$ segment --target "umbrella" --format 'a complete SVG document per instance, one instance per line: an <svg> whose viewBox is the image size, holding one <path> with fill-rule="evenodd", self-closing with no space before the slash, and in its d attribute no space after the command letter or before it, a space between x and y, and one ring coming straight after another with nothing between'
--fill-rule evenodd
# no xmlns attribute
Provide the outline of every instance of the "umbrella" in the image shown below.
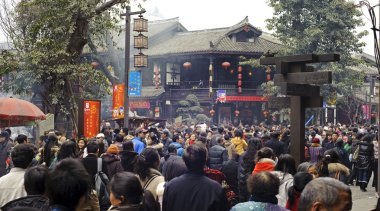
<svg viewBox="0 0 380 211"><path fill-rule="evenodd" d="M23 126L33 125L36 120L42 120L47 119L45 115L38 107L31 103L27 101L19 99L13 98L0 98L0 127Z"/></svg>

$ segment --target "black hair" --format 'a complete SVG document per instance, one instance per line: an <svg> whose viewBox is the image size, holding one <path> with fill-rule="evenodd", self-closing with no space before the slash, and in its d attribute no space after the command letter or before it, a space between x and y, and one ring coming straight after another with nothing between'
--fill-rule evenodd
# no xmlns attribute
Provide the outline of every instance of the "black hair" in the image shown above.
<svg viewBox="0 0 380 211"><path fill-rule="evenodd" d="M143 198L143 189L139 180L133 173L127 172L119 172L114 175L109 184L109 188L112 193L117 199L122 200L121 195L124 199L121 203L121 205L132 204L138 204L142 202Z"/></svg>
<svg viewBox="0 0 380 211"><path fill-rule="evenodd" d="M42 158L41 162L45 162L46 166L50 166L52 159L55 156L54 153L51 152L51 148L58 146L58 138L54 135L49 135L47 141L47 142L44 147Z"/></svg>
<svg viewBox="0 0 380 211"><path fill-rule="evenodd" d="M168 152L171 153L176 153L177 151L177 149L175 145L174 144L170 144L168 147Z"/></svg>
<svg viewBox="0 0 380 211"><path fill-rule="evenodd" d="M280 181L279 178L270 172L266 171L262 171L257 173L252 176L249 177L247 181L248 192L252 194L250 195L264 197L269 197L276 196L279 192Z"/></svg>
<svg viewBox="0 0 380 211"><path fill-rule="evenodd" d="M128 135L129 129L127 127L123 127L122 130L124 133L124 134Z"/></svg>
<svg viewBox="0 0 380 211"><path fill-rule="evenodd" d="M295 195L296 193L294 192L298 192L300 194L308 183L313 180L313 176L310 174L306 172L299 172L294 175L293 184L294 185L290 187L288 191L288 202L290 206L288 207L292 207L293 206L296 199Z"/></svg>
<svg viewBox="0 0 380 211"><path fill-rule="evenodd" d="M235 137L239 137L242 138L243 136L243 131L240 129L238 129L234 131Z"/></svg>
<svg viewBox="0 0 380 211"><path fill-rule="evenodd" d="M38 165L40 166L34 166L30 168L27 169L24 176L24 186L27 193L27 195L43 195L45 192L45 182L47 178L48 172L48 168L47 170L46 166Z"/></svg>
<svg viewBox="0 0 380 211"><path fill-rule="evenodd" d="M12 133L10 129L9 128L5 129L6 133L7 131L9 135L8 137L10 137Z"/></svg>
<svg viewBox="0 0 380 211"><path fill-rule="evenodd" d="M97 153L99 148L99 146L97 142L95 141L89 141L89 143L87 145L87 152L90 153Z"/></svg>
<svg viewBox="0 0 380 211"><path fill-rule="evenodd" d="M23 134L21 134L17 136L16 140L18 144L21 144L26 143L27 139L27 136Z"/></svg>
<svg viewBox="0 0 380 211"><path fill-rule="evenodd" d="M14 167L16 167L26 169L30 164L35 156L35 153L32 145L30 144L19 144L21 145L16 145L11 153L11 157Z"/></svg>
<svg viewBox="0 0 380 211"><path fill-rule="evenodd" d="M80 161L76 159L67 158L59 162L53 170L49 174L47 178L46 185L46 190L49 201L51 205L61 205L66 207L71 210L75 210L77 207L81 198L89 194L90 190L90 176L86 169Z"/></svg>
<svg viewBox="0 0 380 211"><path fill-rule="evenodd" d="M145 180L150 174L150 168L156 168L156 166L160 161L160 156L157 150L153 148L145 148L141 153L141 154L137 156L136 162L134 170L136 174L138 174L141 180Z"/></svg>
<svg viewBox="0 0 380 211"><path fill-rule="evenodd" d="M67 141L62 144L57 156L57 160L59 161L64 159L67 158L77 158L78 156L77 147L76 142L72 141Z"/></svg>
<svg viewBox="0 0 380 211"><path fill-rule="evenodd" d="M371 143L372 140L370 135L364 135L361 139L361 141L369 143Z"/></svg>
<svg viewBox="0 0 380 211"><path fill-rule="evenodd" d="M134 151L134 145L132 141L126 141L128 142L124 142L122 145L123 151Z"/></svg>
<svg viewBox="0 0 380 211"><path fill-rule="evenodd" d="M222 127L218 127L218 133L222 134L224 132L224 128Z"/></svg>
<svg viewBox="0 0 380 211"><path fill-rule="evenodd" d="M180 136L177 134L175 135L173 135L172 140L173 142L177 142L179 140Z"/></svg>
<svg viewBox="0 0 380 211"><path fill-rule="evenodd" d="M119 134L120 133L120 129L118 128L116 128L112 131L116 134Z"/></svg>
<svg viewBox="0 0 380 211"><path fill-rule="evenodd" d="M325 152L323 157L316 165L316 166L319 176L324 177L329 177L328 164L333 163L340 163L339 160L339 156L338 152L334 149L330 149Z"/></svg>
<svg viewBox="0 0 380 211"><path fill-rule="evenodd" d="M186 165L189 170L199 171L203 171L203 169L206 163L207 155L207 150L205 146L201 144L193 144L186 148L186 149L183 155L183 159Z"/></svg>
<svg viewBox="0 0 380 211"><path fill-rule="evenodd" d="M119 143L123 142L123 136L119 134L118 133L115 137L115 142L121 142Z"/></svg>
<svg viewBox="0 0 380 211"><path fill-rule="evenodd" d="M275 155L272 149L268 147L265 147L261 148L258 152L257 150L256 159L256 164L260 159L267 158L272 158L274 155L275 157Z"/></svg>
<svg viewBox="0 0 380 211"><path fill-rule="evenodd" d="M286 174L288 173L292 175L294 175L296 172L296 166L295 159L289 154L281 154L279 157L278 162L276 166L276 170L279 171L280 171Z"/></svg>
<svg viewBox="0 0 380 211"><path fill-rule="evenodd" d="M198 139L197 140L205 144L207 143L207 138L204 136L198 136Z"/></svg>

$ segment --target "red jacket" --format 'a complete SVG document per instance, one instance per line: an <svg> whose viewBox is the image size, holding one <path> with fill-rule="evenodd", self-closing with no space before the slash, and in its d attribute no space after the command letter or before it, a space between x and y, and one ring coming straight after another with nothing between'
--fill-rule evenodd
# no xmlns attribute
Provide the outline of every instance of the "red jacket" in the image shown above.
<svg viewBox="0 0 380 211"><path fill-rule="evenodd" d="M259 162L257 162L253 171L252 174L253 175L259 172L264 171L273 171L275 168L275 161L269 158L262 158L264 159L260 159Z"/></svg>

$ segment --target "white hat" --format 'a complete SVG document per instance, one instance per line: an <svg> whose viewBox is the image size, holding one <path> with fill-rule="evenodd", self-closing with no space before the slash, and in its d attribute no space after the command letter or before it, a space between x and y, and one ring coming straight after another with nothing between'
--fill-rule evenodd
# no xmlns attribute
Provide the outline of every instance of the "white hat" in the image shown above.
<svg viewBox="0 0 380 211"><path fill-rule="evenodd" d="M96 138L105 138L105 135L102 133L98 133L100 134L97 134Z"/></svg>

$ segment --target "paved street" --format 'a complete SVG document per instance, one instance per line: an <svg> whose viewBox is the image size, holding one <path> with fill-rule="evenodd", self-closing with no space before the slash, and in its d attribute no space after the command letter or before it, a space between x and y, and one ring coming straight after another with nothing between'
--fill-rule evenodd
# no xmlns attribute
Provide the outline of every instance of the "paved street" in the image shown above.
<svg viewBox="0 0 380 211"><path fill-rule="evenodd" d="M372 186L371 188L372 182L372 178L367 189L369 191L365 192L362 192L359 187L360 186L350 186L351 189L353 194L353 206L352 210L355 211L368 211L374 209L376 205L377 201L375 189Z"/></svg>

